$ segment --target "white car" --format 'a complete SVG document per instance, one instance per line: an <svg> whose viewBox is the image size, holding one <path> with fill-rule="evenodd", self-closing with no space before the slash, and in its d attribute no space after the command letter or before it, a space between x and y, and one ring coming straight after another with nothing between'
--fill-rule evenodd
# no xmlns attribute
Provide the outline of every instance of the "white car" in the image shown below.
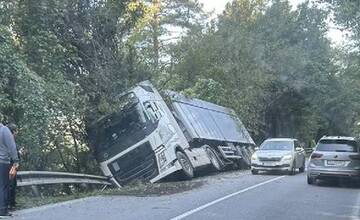
<svg viewBox="0 0 360 220"><path fill-rule="evenodd" d="M299 169L299 172L304 172L305 168L305 151L300 145L298 139L282 138L271 138L273 139L268 139L263 142L258 150L252 155L251 160L251 170L252 174L258 174L258 171L284 171L293 176L296 172L296 169Z"/></svg>

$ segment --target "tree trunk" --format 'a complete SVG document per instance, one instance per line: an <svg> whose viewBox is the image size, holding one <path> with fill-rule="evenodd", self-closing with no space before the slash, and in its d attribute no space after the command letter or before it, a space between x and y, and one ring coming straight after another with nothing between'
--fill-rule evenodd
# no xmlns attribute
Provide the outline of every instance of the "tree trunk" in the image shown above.
<svg viewBox="0 0 360 220"><path fill-rule="evenodd" d="M153 48L153 61L154 69L157 70L158 70L159 66L160 46L159 38L160 34L160 21L159 14L161 7L161 0L152 0L153 6L156 10L156 11L154 14L151 26L152 26L152 30Z"/></svg>

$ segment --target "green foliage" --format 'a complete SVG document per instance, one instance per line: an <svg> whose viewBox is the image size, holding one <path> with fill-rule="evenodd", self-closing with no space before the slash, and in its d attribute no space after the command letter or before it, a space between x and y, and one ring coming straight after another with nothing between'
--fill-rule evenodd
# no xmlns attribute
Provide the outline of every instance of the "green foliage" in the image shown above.
<svg viewBox="0 0 360 220"><path fill-rule="evenodd" d="M0 1L0 115L5 117L5 122L13 121L19 124L21 131L17 139L18 145L23 148L22 163L23 169L56 170L98 173L95 162L89 159L90 149L87 142L87 126L96 119L117 109L116 96L137 82L151 78L159 88L168 88L183 92L188 95L232 108L237 112L257 142L271 136L287 136L296 137L306 142L327 134L359 135L360 105L359 50L355 49L359 44L358 1L319 1L330 7L319 7L306 1L293 11L289 1L245 0L235 0L227 4L223 13L210 23L197 0L180 1L156 0L63 0ZM328 15L335 14L335 23L351 32L352 48L332 48L326 36ZM179 29L182 34L174 34Z"/></svg>
<svg viewBox="0 0 360 220"><path fill-rule="evenodd" d="M331 110L341 106L336 102L329 103L333 97L339 97L334 92L333 87L341 88L335 92L342 94L340 78L336 76L336 67L333 63L333 51L330 46L329 40L325 37L327 12L306 2L293 11L288 1L273 1L271 5L266 7L266 1L257 1L244 0L230 2L216 24L202 31L191 33L181 41L175 49L175 59L178 63L172 71L171 75L174 80L170 87L191 92L201 98L234 108L257 141L270 136L294 136L306 141L324 133L348 133L343 129L346 122L341 122L343 113ZM217 88L213 91L207 92L212 81L216 82Z"/></svg>
<svg viewBox="0 0 360 220"><path fill-rule="evenodd" d="M155 79L159 79L159 74L166 72L166 67L172 64L171 55L172 57L172 47L177 40L183 35L193 29L200 28L206 19L206 15L202 10L201 6L197 0L145 0L146 8L144 17L140 19L138 27L131 37L133 45L140 57L142 62L148 66L153 72L152 77Z"/></svg>
<svg viewBox="0 0 360 220"><path fill-rule="evenodd" d="M344 30L348 30L351 34L351 38L354 40L356 45L359 46L360 40L360 20L359 15L360 5L360 1L358 0L322 0L318 2L326 5L331 12L333 12L334 16L335 17L334 22L338 25Z"/></svg>
<svg viewBox="0 0 360 220"><path fill-rule="evenodd" d="M347 0L343 1L335 0L321 0L320 4L326 5L328 10L334 15L334 23L342 30L347 30L348 41L349 40L345 46L339 50L337 58L339 66L338 76L341 76L341 85L344 92L341 94L338 93L334 95L333 101L338 100L343 104L337 108L333 108L333 112L342 112L341 120L345 121L344 126L348 130L350 129L354 135L360 136L358 122L360 118L359 114L360 110L359 106L360 100L359 90L360 86L360 19L359 15L360 5L360 0L351 1Z"/></svg>
<svg viewBox="0 0 360 220"><path fill-rule="evenodd" d="M86 127L93 119L113 110L116 105L114 97L137 81L147 78L147 71L138 63L136 54L132 53L124 40L129 35L137 20L142 14L141 8L130 8L137 1L99 1L93 2L80 0L56 1L40 0L42 1L16 1L0 3L0 9L6 12L7 17L0 16L8 27L1 28L1 36L5 43L1 43L0 59L1 71L1 98L0 110L5 116L7 121L15 121L21 126L21 132L17 140L19 147L24 147L23 164L23 169L52 170L61 170L83 172L96 172L95 163L88 160L90 151L87 145Z"/></svg>

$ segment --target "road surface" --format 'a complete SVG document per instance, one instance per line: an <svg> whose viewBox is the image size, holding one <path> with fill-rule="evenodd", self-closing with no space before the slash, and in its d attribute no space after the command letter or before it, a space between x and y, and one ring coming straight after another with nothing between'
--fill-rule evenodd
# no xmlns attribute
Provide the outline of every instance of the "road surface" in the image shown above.
<svg viewBox="0 0 360 220"><path fill-rule="evenodd" d="M12 219L37 220L93 220L120 220L132 219L139 220L170 220L191 219L195 220L204 219L209 220L213 219L238 220L271 220L314 219L318 220L341 219L360 220L360 187L353 183L341 182L339 184L322 182L318 185L307 185L305 174L298 174L294 176L289 176L278 174L252 175L247 171L235 171L202 178L206 182L202 187L185 192L172 195L143 197L121 196L94 197L25 210L17 211Z"/></svg>

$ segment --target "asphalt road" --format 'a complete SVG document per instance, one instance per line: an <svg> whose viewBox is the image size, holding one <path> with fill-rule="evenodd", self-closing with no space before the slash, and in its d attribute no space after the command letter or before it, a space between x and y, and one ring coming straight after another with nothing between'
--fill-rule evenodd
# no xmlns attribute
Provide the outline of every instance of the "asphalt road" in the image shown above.
<svg viewBox="0 0 360 220"><path fill-rule="evenodd" d="M338 183L332 183L322 182L318 185L307 185L305 174L299 174L292 176L275 175L271 174L253 176L248 171L223 173L201 179L207 183L200 188L194 189L190 191L167 196L133 197L127 196L95 197L68 202L31 209L19 211L10 219L43 220L66 220L79 219L90 220L94 219L109 220L129 219L160 220L200 219L251 220L269 220L274 219L279 220L306 219L327 220L332 219L336 220L343 219L360 220L360 187L355 183L342 182Z"/></svg>

